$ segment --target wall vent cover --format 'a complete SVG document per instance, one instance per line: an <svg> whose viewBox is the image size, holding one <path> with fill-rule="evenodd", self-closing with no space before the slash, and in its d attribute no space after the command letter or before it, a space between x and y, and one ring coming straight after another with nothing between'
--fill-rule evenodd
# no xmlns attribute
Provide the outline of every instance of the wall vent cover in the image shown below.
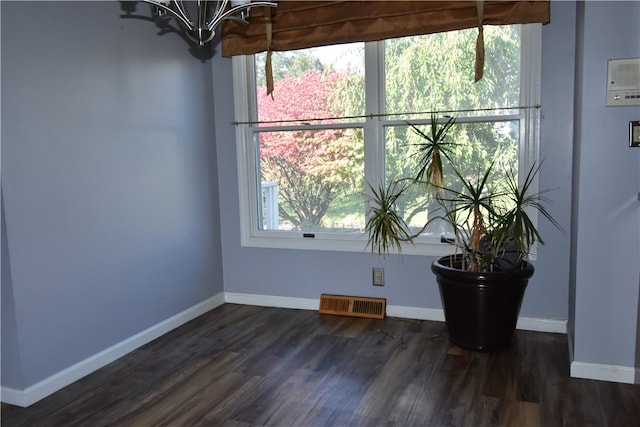
<svg viewBox="0 0 640 427"><path fill-rule="evenodd" d="M386 299L382 298L375 298L331 295L321 294L319 314L329 314L378 319L384 319L386 310Z"/></svg>

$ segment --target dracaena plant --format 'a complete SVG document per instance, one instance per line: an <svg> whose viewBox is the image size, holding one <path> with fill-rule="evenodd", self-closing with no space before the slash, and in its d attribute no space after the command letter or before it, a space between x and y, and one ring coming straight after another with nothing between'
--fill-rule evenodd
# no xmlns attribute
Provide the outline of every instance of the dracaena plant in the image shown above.
<svg viewBox="0 0 640 427"><path fill-rule="evenodd" d="M510 249L517 257L517 262L521 261L527 257L532 246L537 243L544 244L544 241L539 232L533 219L530 214L537 211L559 230L563 231L561 225L553 218L544 205L548 201L543 195L550 190L531 192L534 180L540 169L540 165L534 163L528 171L523 183L519 185L517 177L513 172L508 172L506 183L507 187L503 194L505 201L496 217L496 224L490 235L490 246L495 249L494 257L503 256Z"/></svg>
<svg viewBox="0 0 640 427"><path fill-rule="evenodd" d="M544 207L544 192L533 192L533 184L541 166L534 164L528 171L523 182L520 186L515 172L507 172L505 181L493 182L492 177L494 162L475 176L468 177L456 167L451 148L453 143L447 140L448 132L455 122L452 118L442 124L432 115L430 132L424 132L412 124L412 129L424 139L424 143L416 145L419 159L415 176L402 178L376 189L370 186L369 208L366 229L371 250L384 255L394 249L401 253L403 243L412 243L432 221L442 220L449 224L453 231L453 238L446 239L457 247L456 252L462 269L470 271L492 271L519 268L529 255L530 249L535 243L544 243L531 214L537 211L559 229L563 230ZM398 200L410 185L419 185L441 206L438 214L429 213L429 218L420 230L412 232L398 210ZM446 186L443 171L443 161L449 162L454 172L454 180L458 185Z"/></svg>
<svg viewBox="0 0 640 427"><path fill-rule="evenodd" d="M416 154L419 158L418 163L419 167L414 180L420 182L433 185L436 189L442 187L444 183L443 160L451 162L452 150L454 143L448 140L448 134L455 123L455 117L450 117L443 125L439 125L437 114L431 114L429 132L425 132L413 124L409 123L413 131L422 138L421 142L416 145Z"/></svg>
<svg viewBox="0 0 640 427"><path fill-rule="evenodd" d="M488 268L491 256L483 249L486 245L486 236L492 232L496 221L500 216L496 208L495 200L501 197L502 193L496 193L488 188L488 182L493 166L493 162L476 181L467 178L454 166L454 172L462 185L462 190L457 190L450 188L444 188L444 194L436 196L444 211L443 219L453 227L455 238L453 243L463 249L463 268L470 271L480 271Z"/></svg>

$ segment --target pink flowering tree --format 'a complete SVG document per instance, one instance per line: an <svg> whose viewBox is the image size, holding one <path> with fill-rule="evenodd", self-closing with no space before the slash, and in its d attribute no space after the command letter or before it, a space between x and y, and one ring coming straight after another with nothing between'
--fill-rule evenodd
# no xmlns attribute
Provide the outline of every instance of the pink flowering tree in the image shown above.
<svg viewBox="0 0 640 427"><path fill-rule="evenodd" d="M260 133L260 158L261 180L279 183L280 217L297 229L319 229L332 226L322 223L332 203L342 194L362 190L357 177L363 176L362 165L363 148L361 130L331 128L318 130L286 130ZM274 83L274 99L266 95L264 88L259 88L257 101L260 121L296 120L307 121L313 118L322 118L343 115L344 93L349 75L344 73L309 70L298 76L282 78Z"/></svg>

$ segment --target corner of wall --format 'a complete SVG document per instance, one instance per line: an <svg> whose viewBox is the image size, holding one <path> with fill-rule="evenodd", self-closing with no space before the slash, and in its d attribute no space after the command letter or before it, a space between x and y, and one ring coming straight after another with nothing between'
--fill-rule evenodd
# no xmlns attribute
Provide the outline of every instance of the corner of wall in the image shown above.
<svg viewBox="0 0 640 427"><path fill-rule="evenodd" d="M1 229L0 233L1 245L0 249L1 267L1 288L0 292L1 300L1 306L0 310L1 318L1 343L0 352L1 368L0 373L1 385L16 388L23 386L17 327L12 280L11 273L9 251L4 210L4 199L0 190Z"/></svg>

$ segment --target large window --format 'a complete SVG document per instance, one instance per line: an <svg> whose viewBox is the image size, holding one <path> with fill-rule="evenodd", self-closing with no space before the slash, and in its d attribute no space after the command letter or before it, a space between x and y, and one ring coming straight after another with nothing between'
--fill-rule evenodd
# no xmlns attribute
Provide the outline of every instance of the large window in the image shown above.
<svg viewBox="0 0 640 427"><path fill-rule="evenodd" d="M455 115L457 124L450 134L451 139L460 143L455 146L456 163L464 165L464 173L473 174L495 160L498 174L527 169L537 158L538 99L540 59L540 25L485 27L486 60L484 78L477 83L473 81L476 30L466 30L374 42L329 46L272 54L274 89L273 97L266 94L265 54L234 58L238 156L243 245L253 246L355 251L364 251L367 238L364 232L368 188L399 177L415 175L412 152L419 137L414 128L428 132L431 113L436 111L443 122ZM417 191L405 194L399 205L410 226L421 227L428 218L433 202ZM435 221L406 253L441 254L451 250L439 241L447 228Z"/></svg>

